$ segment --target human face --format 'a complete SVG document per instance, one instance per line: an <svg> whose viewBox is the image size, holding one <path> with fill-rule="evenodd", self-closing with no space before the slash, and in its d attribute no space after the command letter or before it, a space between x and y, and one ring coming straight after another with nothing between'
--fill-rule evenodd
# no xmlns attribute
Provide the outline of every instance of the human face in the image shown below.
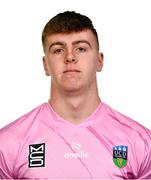
<svg viewBox="0 0 151 180"><path fill-rule="evenodd" d="M98 52L98 47L97 43L96 38L93 33L89 30L84 30L86 31L75 32L67 34L60 33L48 36L45 49L45 55L43 59L43 62L46 75L50 75L52 79L51 78L52 85L54 90L73 91L77 91L83 89L93 88L93 86L96 86L96 71L101 71L103 64L103 54Z"/></svg>

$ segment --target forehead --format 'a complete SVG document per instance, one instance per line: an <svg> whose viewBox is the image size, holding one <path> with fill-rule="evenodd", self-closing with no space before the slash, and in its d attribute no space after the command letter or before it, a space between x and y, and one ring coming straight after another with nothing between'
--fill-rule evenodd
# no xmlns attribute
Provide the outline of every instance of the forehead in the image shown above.
<svg viewBox="0 0 151 180"><path fill-rule="evenodd" d="M63 42L67 44L71 44L76 41L85 40L89 42L92 46L94 46L98 43L96 43L96 38L92 32L93 31L88 30L84 30L84 31L77 32L67 33L69 34L65 33L61 33L55 34L48 36L46 42L46 46L48 46L52 43L57 42Z"/></svg>

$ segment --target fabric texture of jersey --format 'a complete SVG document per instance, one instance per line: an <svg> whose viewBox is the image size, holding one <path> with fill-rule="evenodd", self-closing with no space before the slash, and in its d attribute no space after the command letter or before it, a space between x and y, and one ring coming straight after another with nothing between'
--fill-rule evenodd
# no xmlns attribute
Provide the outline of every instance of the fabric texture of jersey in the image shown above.
<svg viewBox="0 0 151 180"><path fill-rule="evenodd" d="M48 179L67 180L78 179L78 180L87 179L151 179L151 131L142 126L138 123L116 111L104 103L101 103L93 113L79 125L75 125L61 118L52 108L49 103L44 103L15 121L0 130L0 179Z"/></svg>

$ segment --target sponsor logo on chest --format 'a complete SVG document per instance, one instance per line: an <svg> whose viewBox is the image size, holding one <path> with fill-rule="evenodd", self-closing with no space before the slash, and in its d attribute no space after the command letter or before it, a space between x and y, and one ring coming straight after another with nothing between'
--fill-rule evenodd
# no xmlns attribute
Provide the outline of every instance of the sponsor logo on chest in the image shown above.
<svg viewBox="0 0 151 180"><path fill-rule="evenodd" d="M29 151L28 162L29 162L28 166L29 168L38 167L44 167L45 165L45 143L40 143L42 144L33 144L29 145Z"/></svg>

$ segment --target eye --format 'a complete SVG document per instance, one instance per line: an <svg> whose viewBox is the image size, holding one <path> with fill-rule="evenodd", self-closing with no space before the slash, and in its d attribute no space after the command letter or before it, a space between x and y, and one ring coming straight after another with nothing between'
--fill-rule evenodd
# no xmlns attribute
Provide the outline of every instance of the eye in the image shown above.
<svg viewBox="0 0 151 180"><path fill-rule="evenodd" d="M61 54L64 50L61 48L59 48L52 51L54 52L52 53L57 54Z"/></svg>
<svg viewBox="0 0 151 180"><path fill-rule="evenodd" d="M82 47L78 47L77 50L77 51L82 52L86 52L86 48Z"/></svg>

